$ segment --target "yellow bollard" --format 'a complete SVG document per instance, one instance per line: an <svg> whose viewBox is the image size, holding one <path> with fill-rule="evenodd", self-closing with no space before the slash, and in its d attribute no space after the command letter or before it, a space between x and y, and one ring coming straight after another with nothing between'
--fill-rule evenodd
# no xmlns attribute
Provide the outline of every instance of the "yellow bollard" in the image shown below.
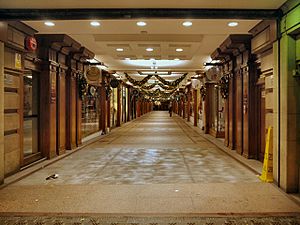
<svg viewBox="0 0 300 225"><path fill-rule="evenodd" d="M258 177L264 182L273 182L273 155L272 148L269 147L272 146L273 139L272 136L272 127L269 127L268 130L266 142L266 145L264 159L262 173L262 175Z"/></svg>

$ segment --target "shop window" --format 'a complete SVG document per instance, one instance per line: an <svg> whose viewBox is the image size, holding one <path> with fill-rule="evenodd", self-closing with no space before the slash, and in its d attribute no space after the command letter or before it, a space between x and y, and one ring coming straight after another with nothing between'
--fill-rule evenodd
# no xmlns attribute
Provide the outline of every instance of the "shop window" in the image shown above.
<svg viewBox="0 0 300 225"><path fill-rule="evenodd" d="M100 102L98 90L96 86L90 85L89 85L87 94L83 96L82 105L82 133L83 137L85 137L99 131L100 127L99 128L100 111L101 113L100 106Z"/></svg>
<svg viewBox="0 0 300 225"><path fill-rule="evenodd" d="M39 154L38 134L39 126L39 78L38 74L31 71L27 71L24 75L23 80L23 98L24 96L23 103L23 149L24 159Z"/></svg>

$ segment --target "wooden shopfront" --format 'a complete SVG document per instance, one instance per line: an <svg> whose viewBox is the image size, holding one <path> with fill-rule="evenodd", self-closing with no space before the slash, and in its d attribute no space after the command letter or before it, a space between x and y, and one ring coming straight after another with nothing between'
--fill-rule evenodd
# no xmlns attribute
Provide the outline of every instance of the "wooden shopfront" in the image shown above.
<svg viewBox="0 0 300 225"><path fill-rule="evenodd" d="M1 38L5 45L4 54L4 175L8 176L20 170L20 168L25 166L44 157L45 153L41 147L39 132L41 124L40 117L40 76L41 72L40 61L36 56L37 44L34 35L36 31L24 24L19 22L13 22L5 23L3 22L1 28Z"/></svg>
<svg viewBox="0 0 300 225"><path fill-rule="evenodd" d="M221 60L222 62L221 76L227 83L227 93L224 110L225 110L225 145L247 158L258 158L257 151L258 146L257 137L258 130L260 126L256 122L258 118L257 109L257 92L256 79L257 81L256 65L250 46L252 36L247 34L243 35L230 35L214 52L211 57L215 60Z"/></svg>

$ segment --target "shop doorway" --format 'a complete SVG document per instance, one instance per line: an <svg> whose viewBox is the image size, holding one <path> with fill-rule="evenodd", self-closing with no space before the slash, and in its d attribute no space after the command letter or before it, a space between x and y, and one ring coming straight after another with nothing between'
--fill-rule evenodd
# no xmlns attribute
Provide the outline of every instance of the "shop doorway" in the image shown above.
<svg viewBox="0 0 300 225"><path fill-rule="evenodd" d="M39 73L31 70L26 70L23 76L23 149L22 166L27 165L43 157L39 147L39 121L40 123L39 116L39 103L40 99L39 98L40 94L39 86L40 88L39 79Z"/></svg>

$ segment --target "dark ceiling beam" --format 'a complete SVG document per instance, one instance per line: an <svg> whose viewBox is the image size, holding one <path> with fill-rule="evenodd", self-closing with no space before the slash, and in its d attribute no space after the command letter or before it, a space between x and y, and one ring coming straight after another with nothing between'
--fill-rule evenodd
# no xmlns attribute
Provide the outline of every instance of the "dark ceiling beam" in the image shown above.
<svg viewBox="0 0 300 225"><path fill-rule="evenodd" d="M146 18L183 19L187 18L192 19L275 19L281 17L282 13L280 10L256 9L190 9L156 8L148 9L140 8L142 9L131 8L127 9L121 8L123 9L0 9L0 20L47 20L62 20L99 19L131 19Z"/></svg>

